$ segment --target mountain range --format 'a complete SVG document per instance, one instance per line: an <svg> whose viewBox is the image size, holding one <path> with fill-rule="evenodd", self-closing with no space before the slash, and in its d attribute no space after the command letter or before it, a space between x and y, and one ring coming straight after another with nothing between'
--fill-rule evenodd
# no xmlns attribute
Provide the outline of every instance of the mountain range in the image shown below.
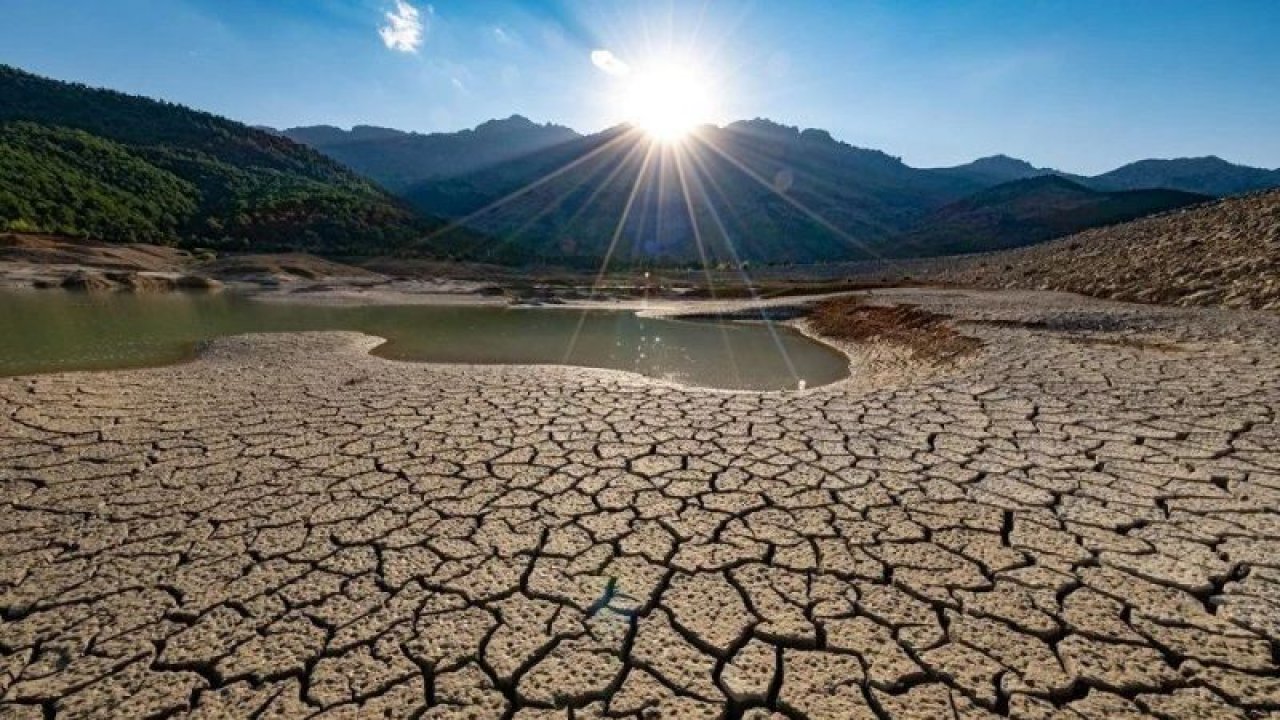
<svg viewBox="0 0 1280 720"><path fill-rule="evenodd" d="M554 262L591 264L606 256L618 262L736 262L805 263L880 257L987 251L1038 242L1062 234L1208 200L1207 194L1156 188L1123 194L1097 189L1090 178L1078 178L1009 158L986 158L964 166L936 169L912 168L891 155L842 143L821 130L802 130L759 119L699 129L677 149L652 146L638 130L622 127L564 142L472 173L422 181L401 192L418 209L450 217L496 241L472 251L494 261L509 261L519 253Z"/></svg>
<svg viewBox="0 0 1280 720"><path fill-rule="evenodd" d="M426 181L409 187L403 195L416 207L463 220L466 225L496 240L484 250L490 259L505 260L520 252L554 262L595 264L606 255L616 262L820 262L879 254L892 237L911 226L925 208L936 208L982 188L978 183L913 169L883 152L852 147L817 129L804 131L763 120L700 128L679 147L652 144L640 130L623 126L561 144L491 168L453 178Z"/></svg>
<svg viewBox="0 0 1280 720"><path fill-rule="evenodd" d="M570 128L550 123L538 124L519 114L506 119L492 120L459 132L423 134L360 124L347 131L333 126L296 127L274 132L317 149L392 190L402 192L413 184L471 174L557 145L584 138ZM1235 164L1214 156L1188 158L1140 160L1092 177L1041 167L1004 155L993 155L954 167L932 168L932 172L968 182L980 188L1045 175L1057 175L1098 191L1169 189L1220 197L1280 186L1280 169L1270 170ZM734 125L785 128L764 119ZM830 136L823 130L807 130L810 134Z"/></svg>
<svg viewBox="0 0 1280 720"><path fill-rule="evenodd" d="M284 135L313 145L387 184L422 211L449 217L490 239L461 253L503 263L533 259L572 264L595 264L606 255L616 262L808 262L987 251L1014 247L1241 192L1280 185L1280 172L1234 165L1218 158L1142 161L1093 177L1074 175L999 154L947 168L915 168L890 155L840 142L823 130L794 128L763 119L699 128L678 152L660 148L650 155L644 134L624 126L585 136L517 116L458 133L409 136L418 147L469 147L490 138L481 168L452 172L449 158L383 161L407 143L405 134L374 128L293 128ZM497 122L506 130L499 136L489 128Z"/></svg>
<svg viewBox="0 0 1280 720"><path fill-rule="evenodd" d="M455 133L418 134L381 127L258 129L170 103L51 80L0 65L0 229L237 250L306 250L334 255L418 254L519 263L541 261L596 267L605 259L618 263L809 263L883 256L922 256L1006 248L1280 183L1280 172L1239 166L1214 158L1140 161L1094 177L1075 176L1000 155L949 168L915 168L888 154L843 143L822 130L792 127L761 119L699 128L680 145L659 145L635 128L620 126L588 135L514 116Z"/></svg>

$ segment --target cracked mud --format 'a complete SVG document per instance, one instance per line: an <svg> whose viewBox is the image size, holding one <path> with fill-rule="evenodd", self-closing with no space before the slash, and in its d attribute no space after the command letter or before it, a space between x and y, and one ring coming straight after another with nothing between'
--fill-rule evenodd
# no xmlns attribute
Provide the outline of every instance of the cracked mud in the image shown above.
<svg viewBox="0 0 1280 720"><path fill-rule="evenodd" d="M767 718L1262 718L1280 714L1280 324L1260 314L1134 308L1072 298L915 292L901 297L948 316L986 346L954 367L866 387L851 383L795 394L739 394L666 386L622 374L561 368L436 366L389 362L365 354L377 339L343 333L242 337L217 342L195 363L171 368L0 379L0 718L84 717Z"/></svg>

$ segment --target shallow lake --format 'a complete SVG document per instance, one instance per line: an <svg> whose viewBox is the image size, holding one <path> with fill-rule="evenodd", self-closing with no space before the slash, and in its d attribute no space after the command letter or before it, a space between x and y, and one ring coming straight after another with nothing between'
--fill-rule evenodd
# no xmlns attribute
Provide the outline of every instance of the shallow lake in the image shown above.
<svg viewBox="0 0 1280 720"><path fill-rule="evenodd" d="M692 385L731 389L768 390L795 389L801 380L811 388L847 377L847 359L837 351L780 325L723 320L646 319L625 311L459 306L330 306L256 301L237 293L91 294L54 291L0 291L0 376L71 370L111 369L176 363L190 358L199 341L242 333L320 330L353 330L388 339L373 353L386 358L427 362L499 364L560 364L623 370Z"/></svg>

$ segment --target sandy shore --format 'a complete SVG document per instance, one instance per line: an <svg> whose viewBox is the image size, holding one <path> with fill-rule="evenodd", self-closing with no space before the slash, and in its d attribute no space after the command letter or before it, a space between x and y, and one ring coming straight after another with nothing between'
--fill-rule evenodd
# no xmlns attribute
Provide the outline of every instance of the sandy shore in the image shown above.
<svg viewBox="0 0 1280 720"><path fill-rule="evenodd" d="M625 373L558 367L431 365L387 361L368 354L379 339L346 333L245 336L213 342L194 363L166 368L0 379L0 717L548 717L955 718L1265 717L1280 710L1280 326L1280 319L1262 313L1138 307L1043 293L969 293L908 290L875 294L951 316L956 327L986 343L971 359L926 371L860 347L863 381L796 393L726 393L659 384Z"/></svg>

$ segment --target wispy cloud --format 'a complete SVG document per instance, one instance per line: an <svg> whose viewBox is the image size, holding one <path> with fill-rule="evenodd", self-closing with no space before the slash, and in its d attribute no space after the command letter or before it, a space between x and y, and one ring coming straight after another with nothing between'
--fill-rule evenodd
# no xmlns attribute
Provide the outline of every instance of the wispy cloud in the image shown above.
<svg viewBox="0 0 1280 720"><path fill-rule="evenodd" d="M494 26L492 29L493 35L500 44L507 45L515 44L516 40L513 34L509 31L500 26Z"/></svg>
<svg viewBox="0 0 1280 720"><path fill-rule="evenodd" d="M384 14L385 22L379 29L379 34L387 48L398 52L415 53L422 47L427 26L421 11L405 0L395 0L395 11L389 11ZM428 16L434 13L433 7L429 5L425 9Z"/></svg>
<svg viewBox="0 0 1280 720"><path fill-rule="evenodd" d="M591 52L591 61L597 68L608 74L618 76L624 76L630 74L630 69L629 65L614 55L611 51L603 49L598 49Z"/></svg>

